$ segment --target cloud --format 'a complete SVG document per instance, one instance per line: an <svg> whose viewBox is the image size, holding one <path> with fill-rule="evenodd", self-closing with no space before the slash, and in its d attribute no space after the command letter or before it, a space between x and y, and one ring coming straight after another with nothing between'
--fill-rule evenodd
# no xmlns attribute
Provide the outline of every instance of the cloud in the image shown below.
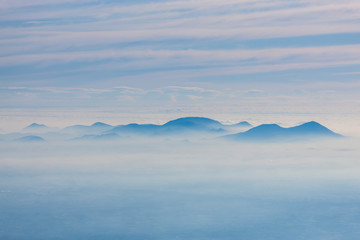
<svg viewBox="0 0 360 240"><path fill-rule="evenodd" d="M126 86L117 86L119 87L115 87L111 88L113 89L118 92L119 92L124 95L140 95L145 94L149 91L144 90L144 89L128 87Z"/></svg>
<svg viewBox="0 0 360 240"><path fill-rule="evenodd" d="M356 0L321 0L317 1L303 0L290 1L286 0L231 0L227 1L209 0L186 0L153 2L145 1L127 1L123 2L90 0L70 1L50 0L18 1L0 0L0 75L2 86L26 86L6 90L11 97L16 92L27 92L36 93L43 105L49 98L48 105L70 105L72 101L80 106L93 105L113 106L118 98L124 99L124 106L159 105L171 108L171 98L177 107L191 106L204 100L224 103L229 106L235 101L242 101L247 97L248 108L265 102L276 93L285 99L284 88L293 89L299 85L289 81L299 77L310 86L301 86L323 96L324 92L314 90L331 90L337 86L334 82L326 86L334 72L331 68L337 68L338 76L357 75L356 67L360 64L360 45L355 41L360 29L359 21L360 5ZM338 96L352 88L338 83L340 90L333 94ZM81 101L76 96L91 97ZM353 40L343 33L352 33ZM249 88L248 97L244 92ZM19 96L17 104L22 104Z"/></svg>
<svg viewBox="0 0 360 240"><path fill-rule="evenodd" d="M263 64L244 65L226 66L220 66L208 68L171 69L160 69L149 72L139 72L134 74L130 73L118 78L117 76L116 81L140 81L143 79L147 79L162 85L170 81L180 82L186 80L186 82L195 81L198 83L204 81L201 79L212 78L216 78L211 82L217 82L221 85L223 77L230 76L236 76L246 74L252 74L256 75L260 73L269 73L293 70L299 70L322 69L332 67L355 66L360 65L360 60L338 61L329 61L325 62L313 60L308 62L280 63L275 64L270 62ZM247 81L245 79L238 77L237 80L230 81L233 83L237 82L239 83ZM269 83L274 81L277 79L269 79ZM312 81L312 78L307 81Z"/></svg>
<svg viewBox="0 0 360 240"><path fill-rule="evenodd" d="M264 92L263 90L257 89L253 89L245 91L244 95L246 96L255 97L262 95Z"/></svg>
<svg viewBox="0 0 360 240"><path fill-rule="evenodd" d="M280 48L245 50L241 49L229 50L125 50L76 52L41 54L32 54L0 57L0 66L4 67L40 63L45 67L52 65L65 64L73 62L80 62L93 65L92 70L97 68L97 62L108 61L113 62L109 64L105 63L100 65L103 69L108 65L110 69L124 69L124 75L132 74L137 75L142 74L141 69L152 69L151 72L167 72L171 67L173 72L179 71L186 72L191 75L196 74L200 76L208 76L209 74L220 75L220 74L231 75L249 73L281 71L292 69L307 69L336 66L359 64L358 57L360 53L360 45L345 45L341 46L312 47L290 48ZM126 74L126 70L135 69L138 72L134 72ZM110 65L120 61L125 61L120 64ZM187 67L190 69L181 70Z"/></svg>
<svg viewBox="0 0 360 240"><path fill-rule="evenodd" d="M205 93L218 94L221 92L214 90L201 88L199 87L193 87L175 86L170 86L163 89L168 90L176 92L183 91L187 92L202 93L200 94Z"/></svg>
<svg viewBox="0 0 360 240"><path fill-rule="evenodd" d="M241 45L241 41L251 41L251 39L262 39L353 32L360 32L360 26L357 21L360 10L360 4L356 1L316 1L300 0L293 2L280 0L274 1L252 1L248 0L212 1L197 0L169 1L153 3L116 3L92 1L83 1L75 3L68 1L60 9L52 4L60 4L64 1L20 1L1 1L3 13L0 18L3 22L0 32L0 66L4 67L41 64L41 69L52 68L57 65L80 62L84 64L80 67L93 69L99 61L104 66L110 66L103 61L122 62L110 70L119 69L127 69L138 70L134 74L142 74L142 69L146 69L149 74L168 70L179 71L189 68L189 75L206 71L200 68L208 68L210 72L222 73L225 68L227 74L232 72L247 73L256 73L256 68L261 72L304 68L313 68L320 63L321 67L342 65L346 62L351 63L357 59L360 51L359 44L311 47L298 46L290 48L265 46L248 49ZM13 21L23 21L31 24L12 25ZM34 7L31 11L21 9L30 5ZM228 44L236 46L226 49ZM202 44L211 42L210 47ZM124 75L129 74L124 70Z"/></svg>
<svg viewBox="0 0 360 240"><path fill-rule="evenodd" d="M75 2L73 0L33 0L29 1L25 0L15 0L17 1L9 0L0 0L0 9L5 9L20 8L38 6L56 5L58 4L71 3ZM93 0L77 0L76 2L78 3L95 2L97 2Z"/></svg>
<svg viewBox="0 0 360 240"><path fill-rule="evenodd" d="M41 20L39 26L31 26L13 28L9 27L1 29L2 36L6 36L0 43L7 46L20 45L27 48L40 49L47 47L54 49L65 49L76 47L92 46L110 44L126 43L140 41L148 42L169 40L194 39L200 40L209 39L221 40L230 38L235 40L246 39L271 38L353 32L359 32L360 28L357 21L360 10L360 4L355 1L347 1L340 3L333 1L317 1L316 3L308 1L297 1L290 5L287 1L204 1L176 1L147 4L136 4L128 6L120 6L112 4L106 4L90 6L78 4L68 9L44 9L40 8L33 11L3 13L1 18L3 22L18 20ZM94 17L100 12L107 12L111 15L118 12L118 15L107 18ZM64 19L74 18L70 16L76 16L72 23L63 22ZM173 16L174 12L179 11L179 15ZM26 15L33 14L32 18ZM62 11L58 16L57 11Z"/></svg>
<svg viewBox="0 0 360 240"><path fill-rule="evenodd" d="M195 42L199 44L206 39L217 41L222 41L226 39L239 40L292 37L308 35L360 32L360 26L356 23L334 23L327 25L313 23L312 25L302 24L297 24L286 26L267 26L263 24L257 27L247 26L236 28L230 28L221 26L218 28L193 27L189 28L177 27L170 29L157 29L151 30L147 29L135 30L113 30L109 31L103 30L81 31L56 31L52 30L37 32L22 32L27 35L23 37L14 36L5 38L0 40L0 49L7 55L35 51L43 52L44 50L59 51L71 48L79 49L84 48L88 51L95 51L100 47L105 49L107 44L122 44L136 42L147 42L150 44L157 41L196 40L201 42ZM8 34L6 32L2 35L12 35L12 33ZM169 42L167 47L171 47L171 42ZM16 36L20 30L16 30Z"/></svg>
<svg viewBox="0 0 360 240"><path fill-rule="evenodd" d="M360 75L360 72L343 72L341 73L336 73L333 75Z"/></svg>
<svg viewBox="0 0 360 240"><path fill-rule="evenodd" d="M0 90L7 90L22 91L41 92L46 92L60 94L65 93L80 92L78 91L82 92L94 94L103 93L108 93L114 91L110 89L106 89L86 88L79 88L59 87L1 87Z"/></svg>

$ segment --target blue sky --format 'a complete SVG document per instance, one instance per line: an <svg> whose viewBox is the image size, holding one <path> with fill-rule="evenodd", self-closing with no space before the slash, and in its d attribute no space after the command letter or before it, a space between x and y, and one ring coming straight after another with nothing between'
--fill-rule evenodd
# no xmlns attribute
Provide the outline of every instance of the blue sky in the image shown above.
<svg viewBox="0 0 360 240"><path fill-rule="evenodd" d="M211 0L148 1L42 0L24 1L0 0L0 106L2 110L31 109L108 109L112 111L131 111L136 114L146 111L155 113L167 111L171 112L181 110L185 115L198 112L203 115L208 111L223 113L254 111L305 113L309 112L342 113L357 113L360 102L358 95L360 88L360 2L352 0L339 1L327 0L312 1L308 0L289 1L285 0L268 1L232 0L227 1Z"/></svg>

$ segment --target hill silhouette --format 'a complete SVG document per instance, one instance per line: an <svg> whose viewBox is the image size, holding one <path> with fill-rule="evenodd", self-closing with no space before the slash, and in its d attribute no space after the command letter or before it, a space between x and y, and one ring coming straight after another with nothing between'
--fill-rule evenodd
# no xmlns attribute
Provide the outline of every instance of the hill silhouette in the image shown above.
<svg viewBox="0 0 360 240"><path fill-rule="evenodd" d="M44 129L48 128L46 125L42 124L33 123L28 126L23 129L25 130L35 130Z"/></svg>
<svg viewBox="0 0 360 240"><path fill-rule="evenodd" d="M217 121L212 119L200 117L184 117L186 118L181 118L170 121L162 125L148 124L138 124L134 123L126 125L120 125L113 128L110 132L131 134L150 135L155 136L162 135L181 134L195 132L209 132L211 133L224 131L223 128L224 125Z"/></svg>
<svg viewBox="0 0 360 240"><path fill-rule="evenodd" d="M212 138L221 136L226 139L241 141L263 141L286 140L294 140L309 139L323 137L341 137L341 135L334 132L319 123L312 121L297 126L286 128L280 126L276 124L264 124L251 128L251 124L245 121L240 122L235 124L227 125L213 119L202 117L184 117L169 121L161 125L153 124L142 124L132 123L124 125L113 126L102 122L96 122L91 125L75 125L66 127L60 131L48 131L52 129L42 124L33 123L25 129L46 129L45 131L41 130L37 131L28 131L29 136L21 137L21 133L15 134L15 133L1 136L2 139L17 139L19 141L42 141L44 136L47 139L62 139L85 140L108 140L125 139L132 136L159 137L165 136L174 137L184 137L199 138L208 137Z"/></svg>
<svg viewBox="0 0 360 240"><path fill-rule="evenodd" d="M243 122L240 122L236 124L231 125L231 126L242 127L252 127L252 126L249 122L245 121L241 121Z"/></svg>
<svg viewBox="0 0 360 240"><path fill-rule="evenodd" d="M22 142L44 142L45 140L41 137L33 135L28 135L30 136L26 136L15 139L15 141Z"/></svg>
<svg viewBox="0 0 360 240"><path fill-rule="evenodd" d="M268 140L301 139L306 139L320 137L341 137L342 135L335 133L317 122L312 121L298 126L288 128L284 128L276 124L265 124L252 128L245 132L234 134L228 135L224 137L232 140L241 140L264 141Z"/></svg>
<svg viewBox="0 0 360 240"><path fill-rule="evenodd" d="M99 134L106 131L110 130L114 127L110 125L101 122L97 122L93 124L89 126L90 125L75 125L67 127L66 127L60 131L64 133L77 134Z"/></svg>

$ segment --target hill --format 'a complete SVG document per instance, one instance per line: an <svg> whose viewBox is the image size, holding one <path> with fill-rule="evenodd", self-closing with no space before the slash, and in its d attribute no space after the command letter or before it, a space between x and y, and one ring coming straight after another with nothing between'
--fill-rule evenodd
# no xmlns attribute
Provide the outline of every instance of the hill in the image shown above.
<svg viewBox="0 0 360 240"><path fill-rule="evenodd" d="M33 135L28 135L30 136L26 136L15 139L15 141L22 142L44 142L45 140L41 137Z"/></svg>
<svg viewBox="0 0 360 240"><path fill-rule="evenodd" d="M324 126L316 122L312 121L298 126L288 128L284 128L276 124L265 124L252 128L245 132L229 135L225 136L225 138L233 140L249 140L256 141L279 140L287 140L285 139L297 140L314 138L323 137L341 137L342 135L335 133Z"/></svg>
<svg viewBox="0 0 360 240"><path fill-rule="evenodd" d="M194 132L209 132L211 133L223 131L223 125L219 122L215 120L207 118L199 117L184 117L186 118L181 118L170 121L162 125L148 124L136 124L134 123L126 125L120 125L114 128L109 132L128 134L135 134L157 136L161 135L182 134Z"/></svg>

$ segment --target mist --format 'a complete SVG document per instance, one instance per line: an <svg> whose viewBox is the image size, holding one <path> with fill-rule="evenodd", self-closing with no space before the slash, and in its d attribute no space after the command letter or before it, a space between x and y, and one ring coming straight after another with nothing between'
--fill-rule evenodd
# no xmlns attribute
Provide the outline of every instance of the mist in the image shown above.
<svg viewBox="0 0 360 240"><path fill-rule="evenodd" d="M2 156L0 180L0 238L7 239L181 239L351 239L359 236L360 223L359 198L360 194L359 177L360 164L359 139L354 137L328 140L311 140L303 142L246 143L204 138L191 139L147 138L143 137L130 140L104 141L65 141L24 143L20 142L2 142L0 151Z"/></svg>

